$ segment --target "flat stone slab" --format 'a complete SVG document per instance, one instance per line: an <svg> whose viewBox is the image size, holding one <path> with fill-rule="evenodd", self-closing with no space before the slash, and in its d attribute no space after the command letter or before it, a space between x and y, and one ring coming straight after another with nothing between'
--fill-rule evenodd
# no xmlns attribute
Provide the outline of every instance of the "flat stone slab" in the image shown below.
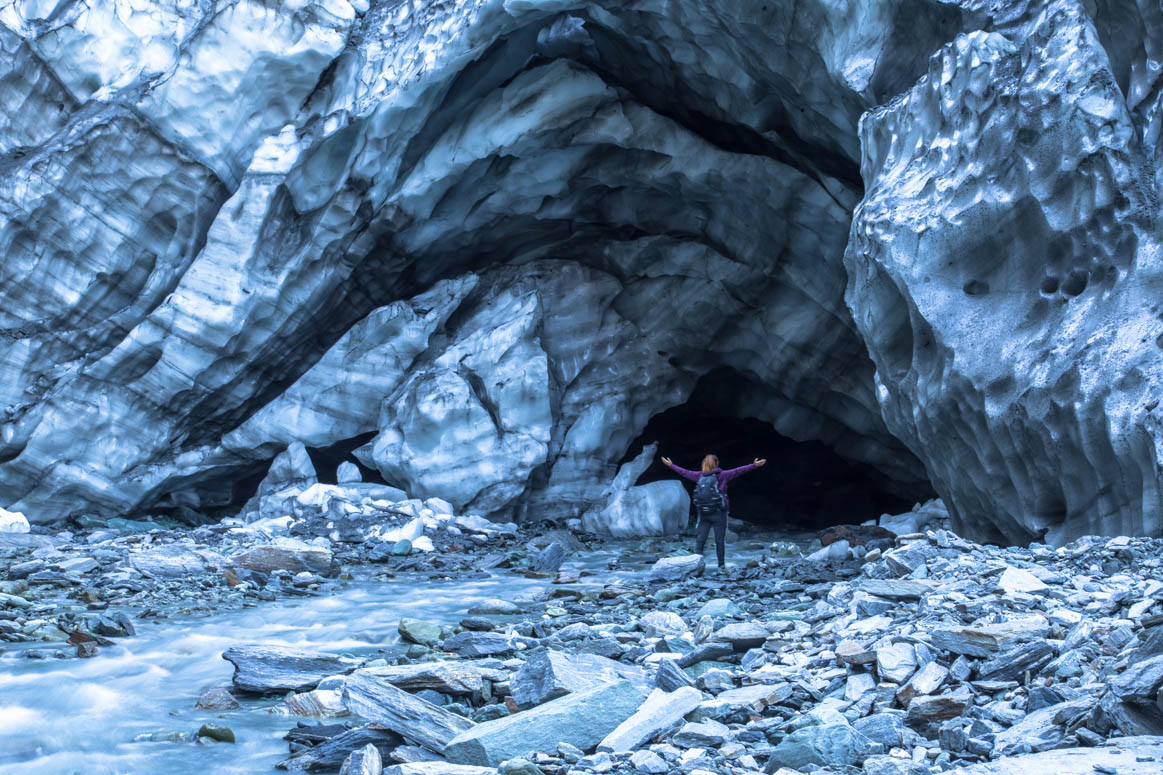
<svg viewBox="0 0 1163 775"><path fill-rule="evenodd" d="M453 763L495 767L505 760L526 754L530 751L553 752L563 741L584 751L592 749L635 712L645 699L644 694L628 681L619 681L568 695L516 714L479 724L454 738L444 750L445 757Z"/></svg>
<svg viewBox="0 0 1163 775"><path fill-rule="evenodd" d="M344 687L342 699L344 705L350 712L384 727L422 746L438 752L459 735L473 728L472 721L410 694L394 686L385 679L360 669L348 677Z"/></svg>
<svg viewBox="0 0 1163 775"><path fill-rule="evenodd" d="M983 657L990 657L1021 642L1044 638L1049 634L1050 624L1042 617L1027 617L998 623L976 626L953 625L949 626L938 626L931 631L931 644L938 649L968 656Z"/></svg>
<svg viewBox="0 0 1163 775"><path fill-rule="evenodd" d="M221 657L234 665L233 684L238 690L255 693L279 693L289 691L301 692L313 689L322 679L332 675L349 672L359 666L359 659L277 646L249 645L229 648Z"/></svg>
<svg viewBox="0 0 1163 775"><path fill-rule="evenodd" d="M1119 775L1159 775L1163 761L1163 737L1129 737L1112 740L1110 745L1090 748L1072 748L1004 758L946 771L950 775L1032 775L1046 773L1057 775L1094 775L1099 772L1115 772Z"/></svg>
<svg viewBox="0 0 1163 775"><path fill-rule="evenodd" d="M682 687L672 692L666 692L659 689L654 690L639 708L598 744L597 751L612 752L630 752L649 742L657 734L675 725L698 706L703 698L703 694L693 687Z"/></svg>
<svg viewBox="0 0 1163 775"><path fill-rule="evenodd" d="M446 661L368 668L361 672L378 677L399 688L411 691L426 689L457 696L466 696L482 691L484 680L496 682L509 680L508 671L486 668L458 662Z"/></svg>

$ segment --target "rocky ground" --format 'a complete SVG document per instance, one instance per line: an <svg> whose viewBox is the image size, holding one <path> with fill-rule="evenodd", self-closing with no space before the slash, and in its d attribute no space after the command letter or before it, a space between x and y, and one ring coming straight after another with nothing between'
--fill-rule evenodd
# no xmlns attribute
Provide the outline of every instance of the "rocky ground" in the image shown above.
<svg viewBox="0 0 1163 775"><path fill-rule="evenodd" d="M595 538L566 530L536 531L453 514L442 501L391 501L378 485L313 485L268 496L241 519L195 529L151 529L119 522L66 534L5 534L0 545L0 638L30 657L96 657L104 641L134 633L134 620L252 606L284 596L323 594L354 572L399 579L468 578L487 572L543 576L548 581L540 594L477 603L457 625L403 618L399 644L371 658L240 644L222 655L236 666L232 684L206 692L198 707L269 712L271 695L283 697L275 712L287 714L288 770L406 775L553 775L571 773L832 773L910 775L944 771L977 775L1039 772L1129 774L1163 772L1163 723L1163 539L1089 538L1061 547L998 548L975 545L940 527L898 535L873 527L824 533L822 548L805 556L793 544L773 543L720 574L674 540L645 539L635 547L661 558L647 571L617 573L560 571L566 556L595 549ZM230 727L211 723L199 729L147 735L164 741L234 742ZM918 521L915 514L883 522L902 531Z"/></svg>

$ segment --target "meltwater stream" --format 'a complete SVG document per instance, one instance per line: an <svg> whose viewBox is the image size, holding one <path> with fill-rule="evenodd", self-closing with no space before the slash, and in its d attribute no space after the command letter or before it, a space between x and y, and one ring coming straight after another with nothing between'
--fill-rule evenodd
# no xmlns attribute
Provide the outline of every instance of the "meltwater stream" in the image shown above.
<svg viewBox="0 0 1163 775"><path fill-rule="evenodd" d="M548 582L503 574L492 578L412 583L353 582L350 587L322 597L304 598L216 616L138 624L138 636L120 639L93 659L32 661L9 654L0 663L0 774L95 775L190 773L268 773L288 752L282 737L298 719L254 710L253 704L236 711L201 711L193 707L204 690L229 683L234 668L220 656L231 645L262 643L365 655L396 642L398 619L409 616L452 624L478 600L524 594ZM237 743L204 746L190 743L131 742L140 733L174 730L191 732L207 721L227 725L235 732Z"/></svg>
<svg viewBox="0 0 1163 775"><path fill-rule="evenodd" d="M226 775L276 772L274 764L289 754L283 737L299 719L256 709L254 701L235 711L202 711L194 706L204 690L229 684L234 668L220 656L230 646L252 643L274 644L365 656L398 643L397 622L407 616L453 625L478 601L491 598L513 599L549 586L549 581L502 572L490 577L432 581L400 580L391 582L357 581L319 597L303 598L200 618L175 618L137 623L138 636L118 639L93 659L29 660L15 651L0 655L0 775ZM626 549L592 552L566 563L566 568L591 571L580 586L605 583L638 575L655 558ZM194 732L207 721L230 727L236 735L236 744L199 745L187 742L132 742L138 734L165 731ZM733 546L731 564L744 562L753 552ZM619 570L609 570L606 563L617 557ZM275 706L280 697L263 700L263 706Z"/></svg>

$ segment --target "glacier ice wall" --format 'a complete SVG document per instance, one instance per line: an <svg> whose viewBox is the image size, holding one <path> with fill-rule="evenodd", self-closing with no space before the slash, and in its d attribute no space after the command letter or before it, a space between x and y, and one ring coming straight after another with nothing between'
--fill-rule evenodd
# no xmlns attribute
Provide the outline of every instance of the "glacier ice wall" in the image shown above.
<svg viewBox="0 0 1163 775"><path fill-rule="evenodd" d="M895 492L920 495L935 486L966 533L1003 540L1060 540L1082 531L1158 532L1159 453L1153 416L1158 326L1153 279L1161 160L1160 9L1148 1L1058 2L756 0L591 2L565 0L81 2L0 2L0 374L0 503L38 519L230 503L232 485L292 445L358 444L355 455L393 484L482 513L570 517L605 507L620 460L651 416L687 400L701 376L726 366L740 375L738 404L791 438L822 441L847 458L873 466Z"/></svg>

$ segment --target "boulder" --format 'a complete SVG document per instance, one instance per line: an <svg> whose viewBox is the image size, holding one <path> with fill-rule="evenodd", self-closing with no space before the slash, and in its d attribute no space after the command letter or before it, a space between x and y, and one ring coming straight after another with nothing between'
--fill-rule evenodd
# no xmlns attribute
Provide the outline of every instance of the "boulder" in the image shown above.
<svg viewBox="0 0 1163 775"><path fill-rule="evenodd" d="M456 737L443 751L449 762L495 767L507 759L526 754L530 751L553 752L560 743L567 743L583 751L594 747L635 712L645 699L643 693L628 681L618 681L568 695L513 715L482 723Z"/></svg>

